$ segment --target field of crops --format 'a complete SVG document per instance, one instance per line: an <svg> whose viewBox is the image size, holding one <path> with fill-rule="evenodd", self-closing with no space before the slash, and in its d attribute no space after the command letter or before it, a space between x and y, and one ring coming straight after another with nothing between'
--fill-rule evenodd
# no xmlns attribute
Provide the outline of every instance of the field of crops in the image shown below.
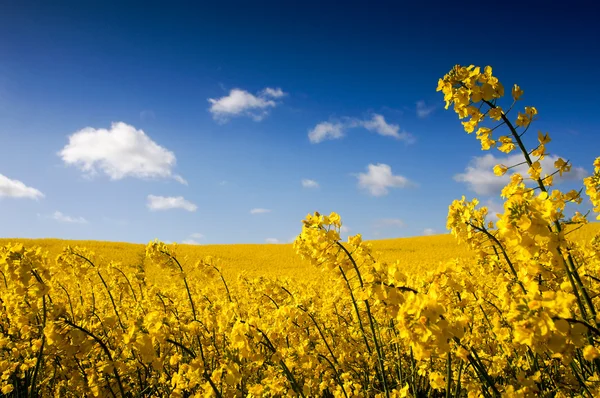
<svg viewBox="0 0 600 398"><path fill-rule="evenodd" d="M489 68L455 67L440 81L438 89L462 120L467 133L474 132L483 149L522 153L527 173L513 173L502 192L504 211L497 219L475 200L458 199L449 206L447 225L450 235L364 242L359 234L340 240L342 222L338 214L308 214L294 245L169 245L156 241L145 246L120 243L5 239L0 250L0 349L1 392L9 396L238 397L246 396L359 397L535 397L600 396L600 227L574 208L584 200L600 213L600 157L595 161L593 174L584 180L584 190L563 192L553 187L555 174L569 173L570 163L558 158L552 170L543 170L539 161L547 155L548 134L538 132L534 146L527 149L522 139L538 112L528 105L512 122L508 116L523 94L516 84L512 89L512 103L505 112L498 103L505 90ZM494 174L505 175L514 165L494 166ZM506 129L506 135L493 138L497 126Z"/></svg>
<svg viewBox="0 0 600 398"><path fill-rule="evenodd" d="M303 260L296 254L292 244L246 244L224 245L190 245L180 244L177 249L178 254L192 261L212 256L221 260L223 273L230 279L235 279L241 272L250 277L268 276L273 277L292 277L307 280L320 279L323 273L316 271L309 262ZM380 252L379 258L390 263L398 259L409 269L417 271L429 268L454 257L468 257L472 255L466 247L457 245L456 240L449 234L434 236L394 239L373 241L373 250ZM55 239L19 239L1 238L0 247L9 243L21 242L28 247L40 246L47 252L50 259L56 258L66 246L81 247L92 250L101 261L108 262L113 261L128 265L138 264L145 257L145 245L115 242L89 241L67 241Z"/></svg>

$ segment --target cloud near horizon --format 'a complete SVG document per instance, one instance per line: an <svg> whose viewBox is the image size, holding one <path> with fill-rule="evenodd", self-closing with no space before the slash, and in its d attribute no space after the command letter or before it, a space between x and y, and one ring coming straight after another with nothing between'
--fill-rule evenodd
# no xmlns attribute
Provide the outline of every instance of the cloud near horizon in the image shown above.
<svg viewBox="0 0 600 398"><path fill-rule="evenodd" d="M85 218L81 217L74 217L66 215L59 211L55 211L52 215L51 218L59 222L65 223L78 224L87 224L88 222Z"/></svg>

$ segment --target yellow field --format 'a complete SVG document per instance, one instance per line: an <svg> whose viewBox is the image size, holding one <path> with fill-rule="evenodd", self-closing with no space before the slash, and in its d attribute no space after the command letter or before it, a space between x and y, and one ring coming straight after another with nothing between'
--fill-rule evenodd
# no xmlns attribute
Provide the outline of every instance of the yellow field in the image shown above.
<svg viewBox="0 0 600 398"><path fill-rule="evenodd" d="M221 260L224 274L229 278L234 278L240 273L245 273L250 277L268 276L277 277L296 277L306 279L319 278L321 274L307 261L301 259L295 252L291 244L243 244L221 245L181 245L177 247L178 254L187 258L190 264L209 255ZM418 269L435 266L441 261L445 261L449 258L470 256L469 252L465 246L459 246L450 234L434 236L377 240L372 242L374 250L381 252L381 259L390 262L399 260L408 267ZM39 246L48 252L49 258L54 259L67 246L77 246L91 250L104 261L117 261L129 266L139 263L145 254L145 245L119 242L88 241L49 239L14 239L2 238L0 242L0 246L19 242L29 247Z"/></svg>
<svg viewBox="0 0 600 398"><path fill-rule="evenodd" d="M303 260L296 254L292 244L242 244L220 245L186 245L182 244L177 247L178 254L191 264L207 256L212 256L221 260L223 274L232 281L242 272L249 277L290 277L311 280L320 279L323 275L307 261ZM449 234L441 235L389 239L369 241L379 260L392 263L398 260L407 273L420 272L433 269L440 263L455 258L471 258L475 255L464 245L459 245L454 237ZM114 261L129 265L138 264L145 255L145 245L119 242L47 239L0 238L0 246L19 242L29 247L39 247L48 252L49 258L54 259L67 246L74 246L90 249L104 262ZM600 230L600 223L591 223L572 233L575 240L588 241Z"/></svg>

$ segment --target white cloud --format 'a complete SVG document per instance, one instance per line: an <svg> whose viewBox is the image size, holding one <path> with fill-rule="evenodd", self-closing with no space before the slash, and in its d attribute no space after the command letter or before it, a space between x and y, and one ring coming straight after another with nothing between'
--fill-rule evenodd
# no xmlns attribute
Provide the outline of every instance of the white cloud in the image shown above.
<svg viewBox="0 0 600 398"><path fill-rule="evenodd" d="M491 219L492 220L496 220L499 218L495 215L504 213L503 203L499 203L492 199L488 199L484 204L488 209L488 221Z"/></svg>
<svg viewBox="0 0 600 398"><path fill-rule="evenodd" d="M414 137L410 134L406 132L400 132L400 127L395 124L388 124L383 116L378 114L373 114L371 120L366 120L358 123L368 130L376 133L383 136L387 136L392 137L398 140L407 142L408 143L414 143Z"/></svg>
<svg viewBox="0 0 600 398"><path fill-rule="evenodd" d="M261 91L262 96L266 97L279 98L283 97L287 95L287 93L283 92L281 88L277 87L278 88L271 88L267 87Z"/></svg>
<svg viewBox="0 0 600 398"><path fill-rule="evenodd" d="M418 117L422 119L423 119L429 116L436 108L435 106L427 106L425 102L421 100L416 103L416 112Z"/></svg>
<svg viewBox="0 0 600 398"><path fill-rule="evenodd" d="M308 132L308 136L311 143L319 143L325 140L332 140L342 138L344 135L345 126L341 123L321 122Z"/></svg>
<svg viewBox="0 0 600 398"><path fill-rule="evenodd" d="M301 183L304 188L318 188L319 186L318 182L315 181L310 179L302 179Z"/></svg>
<svg viewBox="0 0 600 398"><path fill-rule="evenodd" d="M348 227L344 225L343 224L340 228L340 232L346 234L350 232L351 228Z"/></svg>
<svg viewBox="0 0 600 398"><path fill-rule="evenodd" d="M280 243L278 239L274 238L268 238L264 241L269 244L275 244Z"/></svg>
<svg viewBox="0 0 600 398"><path fill-rule="evenodd" d="M182 196L174 197L167 197L151 195L148 195L147 200L147 207L153 211L174 209L179 208L191 212L197 211L197 206L194 204L186 200Z"/></svg>
<svg viewBox="0 0 600 398"><path fill-rule="evenodd" d="M393 218L383 218L385 219L381 219L377 220L376 225L379 227L404 227L405 223L401 219Z"/></svg>
<svg viewBox="0 0 600 398"><path fill-rule="evenodd" d="M383 196L388 194L388 188L403 188L413 184L405 177L400 175L393 175L392 171L390 166L385 164L368 164L368 173L358 173L358 187L369 191L372 196Z"/></svg>
<svg viewBox="0 0 600 398"><path fill-rule="evenodd" d="M0 175L0 197L25 198L36 199L44 197L44 194L38 190L34 188L26 186L24 183L18 180L13 180L1 174Z"/></svg>
<svg viewBox="0 0 600 398"><path fill-rule="evenodd" d="M497 176L493 173L493 167L498 164L503 164L507 166L511 166L523 162L523 157L519 154L515 154L504 157L497 157L492 154L487 154L482 156L473 158L465 169L465 172L457 174L453 177L456 181L466 183L469 190L474 192L479 195L499 195L503 187L509 182L511 173L519 172L523 177L528 177L527 173L528 167L526 164L518 166L510 170L510 172L501 177ZM565 173L561 178L558 174L554 178L555 183L559 183L562 180L582 180L586 175L586 171L580 167L573 167L570 173ZM545 173L550 174L555 171L554 162L560 157L556 155L547 155L540 163Z"/></svg>
<svg viewBox="0 0 600 398"><path fill-rule="evenodd" d="M434 229L430 228L425 228L423 231L423 235L428 236L434 235L438 232Z"/></svg>
<svg viewBox="0 0 600 398"><path fill-rule="evenodd" d="M69 142L58 154L65 164L75 166L91 177L99 172L105 173L113 180L119 180L126 177L145 178L173 178L183 184L187 184L181 176L173 174L172 170L176 163L176 157L172 152L154 142L141 130L122 122L116 122L111 125L110 129L98 129L87 127L69 136Z"/></svg>
<svg viewBox="0 0 600 398"><path fill-rule="evenodd" d="M319 122L313 129L309 130L308 136L311 143L319 143L325 140L331 140L343 138L347 129L362 127L370 131L378 134L384 136L392 137L398 140L408 143L413 143L415 140L413 136L406 132L401 132L399 126L395 124L390 124L386 122L384 116L374 113L370 119L363 120L355 118L342 118L344 122Z"/></svg>
<svg viewBox="0 0 600 398"><path fill-rule="evenodd" d="M270 209L260 208L254 208L250 210L250 214L254 214L252 215L259 214L263 214L271 212L271 210Z"/></svg>
<svg viewBox="0 0 600 398"><path fill-rule="evenodd" d="M201 243L197 241L204 238L204 235L200 233L192 233L188 238L183 240L182 242L183 244L194 245L200 245Z"/></svg>
<svg viewBox="0 0 600 398"><path fill-rule="evenodd" d="M271 98L277 99L287 95L279 88L266 88L257 95L253 95L247 91L237 88L231 89L228 95L217 99L208 98L208 100L211 105L209 110L212 114L214 119L221 122L227 122L231 117L244 116L248 116L258 122L268 115L269 108L274 108L279 104Z"/></svg>
<svg viewBox="0 0 600 398"><path fill-rule="evenodd" d="M52 215L51 218L59 222L67 223L86 224L87 220L82 217L72 217L64 214L59 211L55 211Z"/></svg>

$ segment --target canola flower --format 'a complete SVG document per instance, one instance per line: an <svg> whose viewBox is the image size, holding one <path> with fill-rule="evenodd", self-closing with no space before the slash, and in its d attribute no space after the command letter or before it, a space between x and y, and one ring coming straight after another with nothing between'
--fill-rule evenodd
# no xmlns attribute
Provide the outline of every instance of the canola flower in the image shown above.
<svg viewBox="0 0 600 398"><path fill-rule="evenodd" d="M586 178L582 190L563 192L553 187L554 176L570 172L571 163L558 158L552 170L544 170L540 161L548 155L549 133L538 132L533 148L526 145L529 129L539 113L531 105L513 113L525 92L515 84L511 90L512 104L500 106L505 90L490 68L456 66L437 83L448 108L452 105L468 134L474 133L484 151L496 149L504 153L521 152L527 175L514 172L516 165L496 165L494 174L511 176L502 192L503 210L495 223L477 200L462 198L451 203L446 224L452 235L470 250L471 255L447 259L417 272L401 260L383 256L358 234L343 242L340 236L342 222L339 214L308 214L293 247L301 258L323 276L319 279L254 276L228 277L226 261L208 255L194 262L183 247L154 241L146 246L144 255L132 261L112 262L83 247L65 247L52 262L41 248L28 248L20 243L0 247L0 390L4 396L223 397L299 396L304 397L591 397L600 396L600 319L598 314L600 278L600 233L588 237L587 215L565 209L582 203L584 189L596 212L600 211L600 158L594 162L594 174ZM506 133L496 138L498 128Z"/></svg>

